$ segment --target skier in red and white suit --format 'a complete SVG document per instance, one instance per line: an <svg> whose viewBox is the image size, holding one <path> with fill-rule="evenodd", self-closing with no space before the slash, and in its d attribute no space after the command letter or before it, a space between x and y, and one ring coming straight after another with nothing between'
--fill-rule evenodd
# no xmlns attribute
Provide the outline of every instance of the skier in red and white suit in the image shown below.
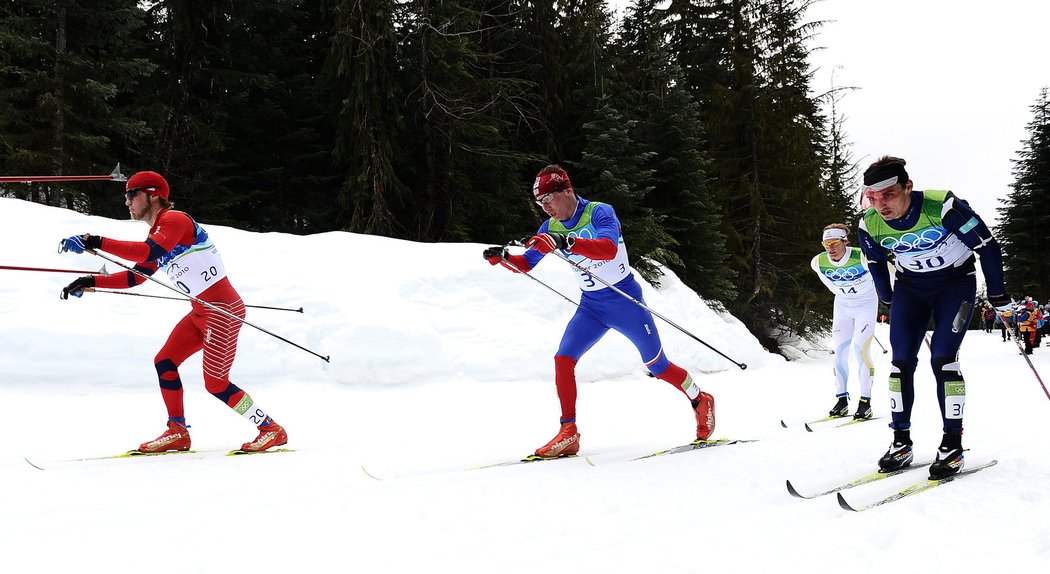
<svg viewBox="0 0 1050 574"><path fill-rule="evenodd" d="M131 218L151 225L146 241L123 241L91 235L72 236L62 241L60 250L81 253L89 249L100 250L136 263L134 270L150 276L159 269L165 270L171 283L189 297L196 298L228 313L218 312L196 301L191 301L192 309L175 327L155 359L162 395L168 412L167 430L159 437L140 446L142 452L182 451L190 448L191 442L184 413L182 384L177 367L190 356L203 349L203 373L206 390L258 426L258 438L241 446L244 451L261 451L288 443L286 431L255 404L252 398L229 380L229 373L236 354L238 336L245 313L243 301L228 279L220 256L205 230L187 214L173 209L166 180L154 171L138 172L128 180L125 195ZM86 288L131 288L146 281L141 275L128 271L108 276L96 275L80 277L62 290L62 298L79 297Z"/></svg>

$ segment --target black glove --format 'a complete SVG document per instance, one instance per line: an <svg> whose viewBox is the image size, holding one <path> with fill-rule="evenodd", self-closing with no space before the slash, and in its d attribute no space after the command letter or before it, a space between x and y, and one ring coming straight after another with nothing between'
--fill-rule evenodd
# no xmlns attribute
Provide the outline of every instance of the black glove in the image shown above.
<svg viewBox="0 0 1050 574"><path fill-rule="evenodd" d="M84 289L95 287L95 280L94 276L83 276L78 278L62 289L60 296L61 299L66 300L71 295L78 298L82 296Z"/></svg>
<svg viewBox="0 0 1050 574"><path fill-rule="evenodd" d="M492 265L496 265L506 258L508 254L507 249L503 246L493 246L486 248L483 252L483 257Z"/></svg>
<svg viewBox="0 0 1050 574"><path fill-rule="evenodd" d="M1011 297L1004 293L1003 295L989 296L989 304L993 306L999 314L1012 309L1015 304Z"/></svg>
<svg viewBox="0 0 1050 574"><path fill-rule="evenodd" d="M503 246L493 246L486 248L483 252L483 257L487 260L494 258L505 258L507 254L507 249Z"/></svg>

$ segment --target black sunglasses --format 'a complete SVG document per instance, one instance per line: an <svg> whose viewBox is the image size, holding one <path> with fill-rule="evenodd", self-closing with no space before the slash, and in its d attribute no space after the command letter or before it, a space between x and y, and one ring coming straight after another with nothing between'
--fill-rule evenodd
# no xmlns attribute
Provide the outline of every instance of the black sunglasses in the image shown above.
<svg viewBox="0 0 1050 574"><path fill-rule="evenodd" d="M125 194L126 200L130 201L140 192L149 192L158 190L158 187L139 187L128 189Z"/></svg>

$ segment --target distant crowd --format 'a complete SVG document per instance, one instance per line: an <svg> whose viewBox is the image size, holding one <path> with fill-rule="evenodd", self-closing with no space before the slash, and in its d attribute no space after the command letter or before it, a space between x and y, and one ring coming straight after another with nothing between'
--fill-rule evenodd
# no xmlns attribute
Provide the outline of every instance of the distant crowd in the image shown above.
<svg viewBox="0 0 1050 574"><path fill-rule="evenodd" d="M1046 305L1038 302L1029 295L1015 307L998 314L993 307L987 305L982 308L980 316L983 330L990 333L997 328L1000 332L1003 342L1014 339L1024 344L1024 354L1033 354L1033 349L1040 346L1042 337L1050 331L1050 324L1047 320L1048 311Z"/></svg>

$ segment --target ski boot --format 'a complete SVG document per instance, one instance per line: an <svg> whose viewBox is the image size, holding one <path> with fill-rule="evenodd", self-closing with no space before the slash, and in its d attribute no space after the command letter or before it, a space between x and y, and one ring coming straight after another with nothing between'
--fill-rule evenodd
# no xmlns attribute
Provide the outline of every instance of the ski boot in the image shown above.
<svg viewBox="0 0 1050 574"><path fill-rule="evenodd" d="M556 458L578 454L579 448L580 435L577 430L575 422L566 422L561 424L561 428L556 436L544 446L539 448L535 451L535 455L544 458Z"/></svg>
<svg viewBox="0 0 1050 574"><path fill-rule="evenodd" d="M696 399L691 402L696 416L697 428L696 438L698 441L702 440L706 440L713 434L715 427L715 402L713 396L708 393L701 391Z"/></svg>
<svg viewBox="0 0 1050 574"><path fill-rule="evenodd" d="M837 401L833 408L829 412L829 417L845 417L848 413L848 405L849 395L844 395L838 396Z"/></svg>
<svg viewBox="0 0 1050 574"><path fill-rule="evenodd" d="M947 433L943 435L942 442L936 454L936 460L930 467L930 478L935 480L948 477L956 474L964 468L964 451L961 445L961 434L953 434Z"/></svg>
<svg viewBox="0 0 1050 574"><path fill-rule="evenodd" d="M191 445L191 439L184 419L168 419L167 428L157 439L141 444L138 450L144 453L154 453L170 451L186 451L190 449Z"/></svg>
<svg viewBox="0 0 1050 574"><path fill-rule="evenodd" d="M853 417L854 420L871 419L873 415L870 403L870 399L862 397L859 401L857 410Z"/></svg>
<svg viewBox="0 0 1050 574"><path fill-rule="evenodd" d="M913 457L913 444L911 439L909 430L894 430L894 440L889 449L879 460L878 464L881 472L891 472L900 470L911 464Z"/></svg>
<svg viewBox="0 0 1050 574"><path fill-rule="evenodd" d="M266 420L262 425L258 425L259 434L252 442L245 443L241 446L241 450L251 452L259 452L267 450L271 448L287 444L288 438L286 431L269 417Z"/></svg>

